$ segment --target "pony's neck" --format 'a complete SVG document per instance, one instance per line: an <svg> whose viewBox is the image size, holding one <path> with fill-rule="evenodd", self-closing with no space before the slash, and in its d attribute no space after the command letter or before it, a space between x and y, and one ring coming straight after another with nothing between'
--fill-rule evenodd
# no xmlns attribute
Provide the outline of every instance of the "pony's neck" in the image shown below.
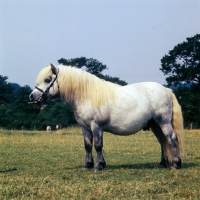
<svg viewBox="0 0 200 200"><path fill-rule="evenodd" d="M83 102L88 102L92 104L92 105L99 106L103 104L107 101L109 100L113 100L115 97L115 88L120 86L103 80L81 69L75 68L76 67L71 67L59 66L59 79L60 93L62 98L66 101L71 104Z"/></svg>

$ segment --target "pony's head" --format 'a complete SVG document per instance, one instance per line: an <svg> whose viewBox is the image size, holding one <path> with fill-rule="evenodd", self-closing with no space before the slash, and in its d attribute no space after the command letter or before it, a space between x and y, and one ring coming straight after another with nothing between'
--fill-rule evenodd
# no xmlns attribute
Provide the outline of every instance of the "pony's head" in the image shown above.
<svg viewBox="0 0 200 200"><path fill-rule="evenodd" d="M48 100L58 95L59 93L59 87L57 79L58 75L58 69L54 66L51 63L50 66L48 66L42 69L39 74L36 81L36 86L29 96L31 102L35 102L35 103L39 102L43 100Z"/></svg>

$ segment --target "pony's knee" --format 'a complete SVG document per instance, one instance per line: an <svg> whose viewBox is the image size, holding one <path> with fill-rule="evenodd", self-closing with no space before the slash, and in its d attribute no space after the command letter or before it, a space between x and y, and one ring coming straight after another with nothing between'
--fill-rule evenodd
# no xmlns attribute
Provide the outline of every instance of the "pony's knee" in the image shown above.
<svg viewBox="0 0 200 200"><path fill-rule="evenodd" d="M103 136L101 131L97 130L95 131L94 132L94 146L96 150L97 151L101 151L103 146Z"/></svg>
<svg viewBox="0 0 200 200"><path fill-rule="evenodd" d="M99 142L95 142L94 146L96 151L101 151L103 147L103 146L102 142L98 141Z"/></svg>
<svg viewBox="0 0 200 200"><path fill-rule="evenodd" d="M84 137L85 149L87 150L88 148L88 150L92 148L92 142L88 137Z"/></svg>

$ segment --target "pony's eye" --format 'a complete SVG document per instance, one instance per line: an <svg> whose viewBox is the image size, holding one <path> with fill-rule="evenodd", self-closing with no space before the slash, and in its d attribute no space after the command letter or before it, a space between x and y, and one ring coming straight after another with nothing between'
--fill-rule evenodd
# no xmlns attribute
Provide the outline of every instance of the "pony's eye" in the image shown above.
<svg viewBox="0 0 200 200"><path fill-rule="evenodd" d="M45 80L46 83L50 83L51 81L51 77L47 78Z"/></svg>

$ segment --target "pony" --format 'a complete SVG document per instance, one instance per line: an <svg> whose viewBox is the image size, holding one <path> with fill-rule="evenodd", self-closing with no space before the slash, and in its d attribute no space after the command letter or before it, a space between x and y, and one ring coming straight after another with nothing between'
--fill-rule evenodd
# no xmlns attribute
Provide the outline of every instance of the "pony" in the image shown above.
<svg viewBox="0 0 200 200"><path fill-rule="evenodd" d="M154 82L144 82L123 86L118 85L101 79L81 69L69 66L64 66L60 65L56 67L51 64L41 70L36 80L36 86L29 96L31 102L36 103L59 96L72 107L76 119L82 130L86 154L85 161L82 168L87 169L93 168L95 172L102 170L107 166L102 152L103 146L103 132L106 131L114 134L127 136L135 133L141 130L147 130L151 128L161 146L161 160L158 167L163 168L170 166L170 169L180 169L182 165L182 157L184 153L184 143L183 120L181 108L172 90ZM92 151L93 143L97 154L97 159L95 165L93 158Z"/></svg>

